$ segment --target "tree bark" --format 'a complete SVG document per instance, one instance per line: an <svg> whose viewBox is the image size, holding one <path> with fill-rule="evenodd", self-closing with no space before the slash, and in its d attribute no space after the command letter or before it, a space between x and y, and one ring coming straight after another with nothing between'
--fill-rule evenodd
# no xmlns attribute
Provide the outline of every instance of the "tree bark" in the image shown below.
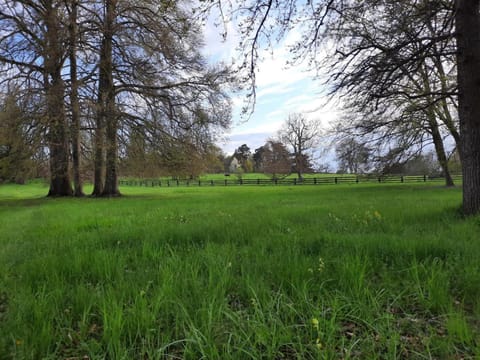
<svg viewBox="0 0 480 360"><path fill-rule="evenodd" d="M48 142L50 153L50 187L48 196L71 196L73 193L70 180L69 171L69 149L64 102L64 93L65 89L62 77L63 56L59 24L57 11L51 1L47 1L45 6L46 8L46 45L44 49L45 72L44 76L46 95L46 105L48 128Z"/></svg>
<svg viewBox="0 0 480 360"><path fill-rule="evenodd" d="M105 95L105 73L101 65L99 69L99 74L98 97L96 111L96 126L94 136L94 142L95 146L94 153L94 184L92 196L101 196L104 188L105 144L105 123L104 119L105 115L104 101Z"/></svg>
<svg viewBox="0 0 480 360"><path fill-rule="evenodd" d="M100 62L105 74L105 98L104 107L105 111L104 115L106 130L106 161L105 184L103 189L102 196L119 196L120 194L118 187L118 148L117 133L118 123L115 102L115 88L113 80L113 52L112 47L116 6L117 0L106 0L105 5L105 23L104 36L102 44L102 49Z"/></svg>
<svg viewBox="0 0 480 360"><path fill-rule="evenodd" d="M456 25L457 57L457 72L459 95L459 110L463 183L463 211L465 215L473 215L480 212L480 102L478 98L480 91L480 18L479 10L480 6L480 0L457 0L455 17Z"/></svg>
<svg viewBox="0 0 480 360"><path fill-rule="evenodd" d="M84 196L83 190L83 186L81 178L80 161L81 152L80 145L80 109L78 97L78 88L79 86L77 76L77 63L76 52L78 31L77 28L77 16L78 2L73 0L70 11L69 26L70 48L69 55L70 67L71 89L70 95L71 115L71 120L72 124L71 129L72 153L73 176L74 190L74 196L79 197Z"/></svg>

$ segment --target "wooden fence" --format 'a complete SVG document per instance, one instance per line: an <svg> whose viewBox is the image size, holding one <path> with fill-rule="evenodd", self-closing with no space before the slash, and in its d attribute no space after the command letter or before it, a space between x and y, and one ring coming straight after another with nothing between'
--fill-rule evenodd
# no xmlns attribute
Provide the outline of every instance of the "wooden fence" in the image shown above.
<svg viewBox="0 0 480 360"><path fill-rule="evenodd" d="M259 186L276 185L316 185L339 184L378 183L420 183L418 182L444 181L444 179L439 177L430 177L426 175L411 176L395 175L373 176L357 176L351 175L349 176L327 176L311 177L305 178L301 181L296 178L270 179L228 179L206 180L178 179L154 179L128 180L124 179L119 181L121 186L167 187L194 186L228 186L255 185ZM454 181L461 181L461 175L454 175Z"/></svg>

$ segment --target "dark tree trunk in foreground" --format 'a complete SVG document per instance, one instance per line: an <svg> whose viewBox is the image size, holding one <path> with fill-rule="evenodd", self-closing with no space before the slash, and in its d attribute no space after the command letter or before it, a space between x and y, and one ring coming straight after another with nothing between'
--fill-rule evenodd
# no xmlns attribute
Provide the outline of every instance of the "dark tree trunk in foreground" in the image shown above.
<svg viewBox="0 0 480 360"><path fill-rule="evenodd" d="M49 124L48 129L48 141L50 153L50 187L48 196L70 196L73 194L69 174L69 156L66 126L66 122L63 99L63 93L64 87L61 79L57 78L47 89L47 102L48 120ZM56 76L60 77L60 72Z"/></svg>
<svg viewBox="0 0 480 360"><path fill-rule="evenodd" d="M102 100L105 86L104 81L105 76L101 67L99 73L98 97L95 118L96 116L96 126L94 136L94 179L92 196L102 196L104 186L105 142L105 127L104 114L105 112Z"/></svg>
<svg viewBox="0 0 480 360"><path fill-rule="evenodd" d="M73 1L70 10L71 11L69 21L69 35L70 49L69 54L71 86L70 98L71 112L71 125L72 156L74 191L74 196L80 197L84 196L80 168L80 156L81 152L80 143L80 109L78 97L78 93L77 64L76 52L77 42L77 8L78 6L77 1Z"/></svg>
<svg viewBox="0 0 480 360"><path fill-rule="evenodd" d="M119 196L120 194L118 187L118 167L117 163L118 151L117 131L118 125L115 102L115 89L113 79L113 39L115 15L117 0L106 0L105 7L105 26L104 30L100 61L100 67L103 69L105 77L104 89L102 89L102 106L104 110L104 115L106 130L106 166L105 181L102 196Z"/></svg>
<svg viewBox="0 0 480 360"><path fill-rule="evenodd" d="M106 117L106 166L105 183L102 196L119 196L120 194L118 187L118 145L117 134L118 122L116 113L113 89L110 89L107 98L107 104L106 109L107 113Z"/></svg>
<svg viewBox="0 0 480 360"><path fill-rule="evenodd" d="M480 0L456 0L456 25L457 55L459 102L459 110L463 183L463 210L465 215L472 215L480 212L480 103L479 99L480 89L480 17L479 10Z"/></svg>
<svg viewBox="0 0 480 360"><path fill-rule="evenodd" d="M69 149L64 101L64 91L65 89L62 77L63 54L57 10L52 3L52 1L47 1L45 6L46 8L46 45L44 49L45 73L46 106L48 126L48 143L50 151L50 187L48 196L71 196L73 193L71 186L69 172Z"/></svg>
<svg viewBox="0 0 480 360"><path fill-rule="evenodd" d="M92 196L102 196L104 185L104 168L105 160L104 162L105 146L105 137L104 114L105 112L102 99L104 96L104 79L105 77L102 69L100 66L99 75L98 96L96 112L96 126L94 136L94 184Z"/></svg>

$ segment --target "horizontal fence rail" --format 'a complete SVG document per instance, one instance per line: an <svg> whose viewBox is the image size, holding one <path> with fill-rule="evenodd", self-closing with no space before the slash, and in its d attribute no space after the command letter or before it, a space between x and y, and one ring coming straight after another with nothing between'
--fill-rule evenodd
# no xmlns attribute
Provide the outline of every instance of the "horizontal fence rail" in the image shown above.
<svg viewBox="0 0 480 360"><path fill-rule="evenodd" d="M131 180L123 179L118 182L122 186L164 187L197 186L230 186L253 185L261 186L274 185L316 185L339 184L378 183L412 183L436 181L444 181L443 177L430 177L426 175L411 176L395 175L373 176L352 176L330 176L310 177L300 180L296 178L270 179L226 179L206 180L184 179L153 179ZM457 181L462 179L462 175L454 175L452 180Z"/></svg>

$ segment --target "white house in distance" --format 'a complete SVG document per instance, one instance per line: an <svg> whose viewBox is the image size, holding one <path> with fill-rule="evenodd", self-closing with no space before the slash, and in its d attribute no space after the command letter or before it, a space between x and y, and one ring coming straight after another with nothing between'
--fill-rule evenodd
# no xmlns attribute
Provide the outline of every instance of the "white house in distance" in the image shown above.
<svg viewBox="0 0 480 360"><path fill-rule="evenodd" d="M241 166L237 158L233 157L229 165L229 167L228 169L230 173L235 173Z"/></svg>

